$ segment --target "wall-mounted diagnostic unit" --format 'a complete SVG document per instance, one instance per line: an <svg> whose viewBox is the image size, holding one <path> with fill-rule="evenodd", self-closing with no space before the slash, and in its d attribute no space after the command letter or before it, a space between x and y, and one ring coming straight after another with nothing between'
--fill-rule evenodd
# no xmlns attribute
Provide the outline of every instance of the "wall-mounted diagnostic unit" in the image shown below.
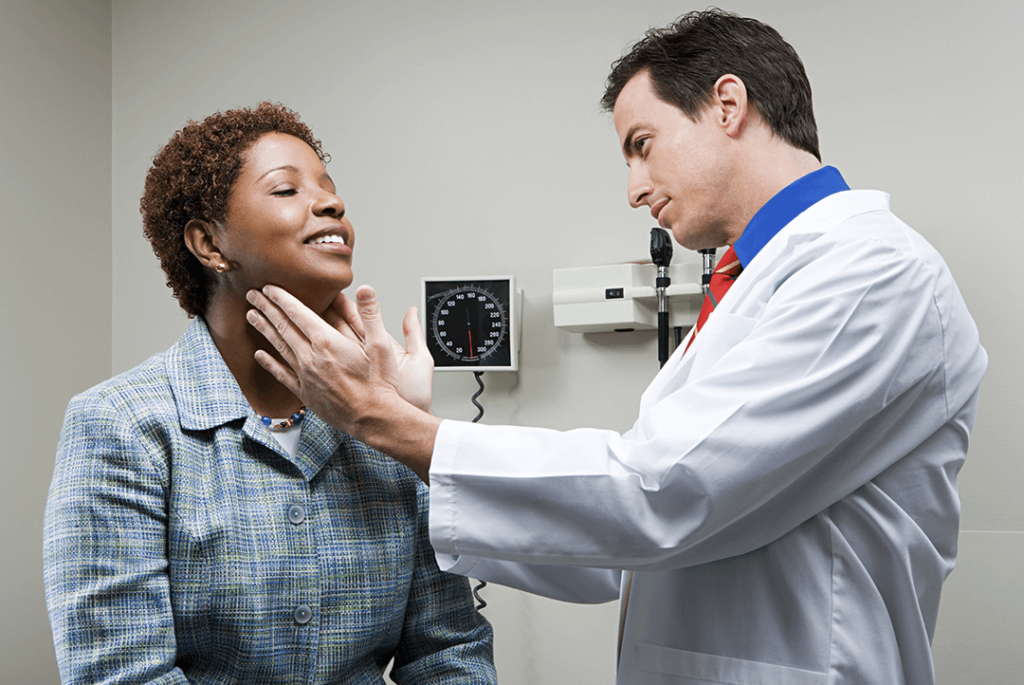
<svg viewBox="0 0 1024 685"><path fill-rule="evenodd" d="M518 371L518 361L521 291L517 290L514 276L494 277L423 277L422 282L421 310L428 348L434 360L436 371Z"/></svg>
<svg viewBox="0 0 1024 685"><path fill-rule="evenodd" d="M477 422L484 416L484 408L477 400L484 390L482 376L485 371L517 371L520 340L522 292L518 290L514 276L490 277L423 277L420 308L428 349L433 358L435 371L473 371L479 389L470 399L479 412L472 422ZM479 610L488 605L478 593L487 583L482 581L472 589Z"/></svg>
<svg viewBox="0 0 1024 685"><path fill-rule="evenodd" d="M574 333L625 332L658 328L658 292L656 286L659 267L649 262L557 269L553 273L553 310L555 326ZM695 323L700 310L702 295L699 264L692 262L667 267L673 284L666 289L671 326L689 328Z"/></svg>
<svg viewBox="0 0 1024 685"><path fill-rule="evenodd" d="M658 359L663 366L669 358L669 330L674 328L676 347L680 344L684 329L692 327L696 323L710 276L714 250L701 251L703 274L699 270L702 266L690 261L681 265L670 265L673 253L671 234L666 229L656 227L651 229L650 251L651 263L638 262L592 267L556 269L553 274L553 309L555 326L576 333L615 332L629 332L646 329L658 329Z"/></svg>

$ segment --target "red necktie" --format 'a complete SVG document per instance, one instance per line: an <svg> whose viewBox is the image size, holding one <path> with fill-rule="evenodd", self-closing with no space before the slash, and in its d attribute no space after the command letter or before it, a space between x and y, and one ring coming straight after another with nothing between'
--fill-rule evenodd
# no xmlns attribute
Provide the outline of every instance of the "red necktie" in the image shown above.
<svg viewBox="0 0 1024 685"><path fill-rule="evenodd" d="M710 278L709 291L705 298L695 326L695 330L687 345L687 350L711 313L721 300L743 269L732 246L730 246L717 265Z"/></svg>

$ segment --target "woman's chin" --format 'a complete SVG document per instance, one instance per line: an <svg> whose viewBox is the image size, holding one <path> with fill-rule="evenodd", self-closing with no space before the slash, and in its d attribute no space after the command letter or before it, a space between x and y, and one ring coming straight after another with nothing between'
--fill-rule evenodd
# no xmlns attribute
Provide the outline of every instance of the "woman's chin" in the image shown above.
<svg viewBox="0 0 1024 685"><path fill-rule="evenodd" d="M298 292L290 292L312 311L322 316L335 300L340 292L349 287L352 282L352 277L329 280L315 285L303 288Z"/></svg>

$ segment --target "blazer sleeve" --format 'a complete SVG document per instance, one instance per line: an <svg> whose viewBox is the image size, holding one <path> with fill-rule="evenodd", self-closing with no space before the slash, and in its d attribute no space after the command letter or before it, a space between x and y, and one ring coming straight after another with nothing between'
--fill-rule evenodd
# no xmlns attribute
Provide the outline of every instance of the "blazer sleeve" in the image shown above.
<svg viewBox="0 0 1024 685"><path fill-rule="evenodd" d="M493 633L489 622L476 610L468 579L443 572L438 568L429 540L426 486L417 483L419 518L415 564L400 643L396 652L391 677L399 685L487 685L497 682L493 659Z"/></svg>
<svg viewBox="0 0 1024 685"><path fill-rule="evenodd" d="M66 413L45 514L43 554L45 591L62 683L68 685L129 682L134 683L186 684L187 680L175 664L176 647L167 573L166 512L167 467L147 452L124 411L118 411L108 399L94 392L73 398Z"/></svg>

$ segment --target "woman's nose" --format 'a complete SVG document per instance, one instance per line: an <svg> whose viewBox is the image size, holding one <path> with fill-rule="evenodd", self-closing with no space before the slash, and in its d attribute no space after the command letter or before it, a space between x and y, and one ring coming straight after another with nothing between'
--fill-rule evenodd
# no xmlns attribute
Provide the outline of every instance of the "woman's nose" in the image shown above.
<svg viewBox="0 0 1024 685"><path fill-rule="evenodd" d="M343 202L336 194L325 191L317 199L313 207L314 214L332 216L339 218L343 217L345 212L345 207Z"/></svg>

